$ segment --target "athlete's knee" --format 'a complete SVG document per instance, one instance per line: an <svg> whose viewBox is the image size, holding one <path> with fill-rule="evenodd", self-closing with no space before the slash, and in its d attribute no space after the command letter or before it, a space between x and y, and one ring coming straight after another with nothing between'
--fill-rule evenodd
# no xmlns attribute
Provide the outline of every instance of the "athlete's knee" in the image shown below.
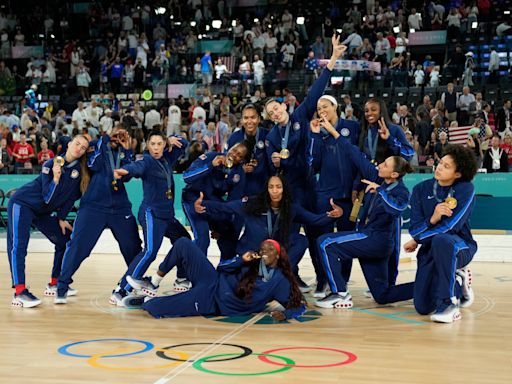
<svg viewBox="0 0 512 384"><path fill-rule="evenodd" d="M433 248L434 247L444 247L449 246L453 244L452 237L451 235L447 234L440 234L435 236L434 236L431 243Z"/></svg>

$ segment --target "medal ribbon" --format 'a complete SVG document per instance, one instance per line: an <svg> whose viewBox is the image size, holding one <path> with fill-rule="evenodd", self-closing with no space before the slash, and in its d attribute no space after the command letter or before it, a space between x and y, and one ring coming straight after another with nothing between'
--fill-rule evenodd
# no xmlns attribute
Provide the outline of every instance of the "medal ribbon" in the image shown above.
<svg viewBox="0 0 512 384"><path fill-rule="evenodd" d="M158 160L156 160L156 161L160 168L162 170L166 177L167 183L167 190L171 190L172 184L172 172L166 160L162 157L162 161Z"/></svg>
<svg viewBox="0 0 512 384"><path fill-rule="evenodd" d="M372 140L374 140L372 137L372 131L370 130L369 129L367 138L369 150L370 151L371 161L376 160L376 156L378 140L379 136L378 131L376 134L375 141Z"/></svg>

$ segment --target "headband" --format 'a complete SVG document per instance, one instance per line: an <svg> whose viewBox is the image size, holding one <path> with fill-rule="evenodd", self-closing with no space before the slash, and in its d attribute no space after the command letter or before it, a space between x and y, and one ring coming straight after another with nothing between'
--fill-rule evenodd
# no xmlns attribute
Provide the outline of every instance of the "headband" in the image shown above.
<svg viewBox="0 0 512 384"><path fill-rule="evenodd" d="M336 99L333 96L329 95L324 95L320 97L319 101L323 99L325 99L329 101L336 107L338 107L338 103Z"/></svg>
<svg viewBox="0 0 512 384"><path fill-rule="evenodd" d="M279 256L281 256L281 247L279 243L275 240L271 239L267 239L262 242L267 242L272 244L276 249L278 253Z"/></svg>

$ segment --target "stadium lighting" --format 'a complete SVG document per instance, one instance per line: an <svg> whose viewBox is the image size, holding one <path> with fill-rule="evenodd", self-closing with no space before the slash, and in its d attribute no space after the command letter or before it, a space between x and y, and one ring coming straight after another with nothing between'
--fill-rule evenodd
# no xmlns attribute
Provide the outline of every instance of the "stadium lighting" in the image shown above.
<svg viewBox="0 0 512 384"><path fill-rule="evenodd" d="M302 17L297 17L296 22L297 25L304 25L305 19L305 18L301 16Z"/></svg>
<svg viewBox="0 0 512 384"><path fill-rule="evenodd" d="M507 10L505 11L504 12L505 15L510 15L511 13L511 11L509 10Z"/></svg>
<svg viewBox="0 0 512 384"><path fill-rule="evenodd" d="M253 22L254 20L254 23L258 23L259 21L259 19L258 18L254 18Z"/></svg>
<svg viewBox="0 0 512 384"><path fill-rule="evenodd" d="M336 32L340 34L342 33L342 29L340 28L335 30L337 31Z"/></svg>
<svg viewBox="0 0 512 384"><path fill-rule="evenodd" d="M195 27L197 23L195 22L197 21L191 21L190 24L191 27Z"/></svg>
<svg viewBox="0 0 512 384"><path fill-rule="evenodd" d="M158 15L162 15L165 14L166 10L166 8L164 7L157 7L159 8L155 9L155 13Z"/></svg>
<svg viewBox="0 0 512 384"><path fill-rule="evenodd" d="M207 30L205 31L210 31L210 25L206 25L205 29Z"/></svg>
<svg viewBox="0 0 512 384"><path fill-rule="evenodd" d="M472 22L471 28L473 29L477 29L478 27L478 22Z"/></svg>
<svg viewBox="0 0 512 384"><path fill-rule="evenodd" d="M174 15L170 15L170 19L173 20L174 19Z"/></svg>
<svg viewBox="0 0 512 384"><path fill-rule="evenodd" d="M212 23L212 27L216 29L220 29L222 25L222 21L220 20L213 20Z"/></svg>
<svg viewBox="0 0 512 384"><path fill-rule="evenodd" d="M411 28L410 31L410 33L415 33L415 29L413 28Z"/></svg>
<svg viewBox="0 0 512 384"><path fill-rule="evenodd" d="M182 23L178 21L174 23L175 25L180 26L181 24Z"/></svg>
<svg viewBox="0 0 512 384"><path fill-rule="evenodd" d="M39 36L38 34L39 38L44 38L44 34L39 34Z"/></svg>
<svg viewBox="0 0 512 384"><path fill-rule="evenodd" d="M271 29L272 27L272 25L270 24L268 24L268 28Z"/></svg>
<svg viewBox="0 0 512 384"><path fill-rule="evenodd" d="M234 27L236 26L236 20L232 20L231 24L233 28Z"/></svg>
<svg viewBox="0 0 512 384"><path fill-rule="evenodd" d="M55 36L56 35L52 34L49 36L53 39L55 39Z"/></svg>
<svg viewBox="0 0 512 384"><path fill-rule="evenodd" d="M199 41L200 40L202 39L202 35L199 34L198 37Z"/></svg>
<svg viewBox="0 0 512 384"><path fill-rule="evenodd" d="M397 34L400 32L400 26L394 26L393 28L393 32Z"/></svg>

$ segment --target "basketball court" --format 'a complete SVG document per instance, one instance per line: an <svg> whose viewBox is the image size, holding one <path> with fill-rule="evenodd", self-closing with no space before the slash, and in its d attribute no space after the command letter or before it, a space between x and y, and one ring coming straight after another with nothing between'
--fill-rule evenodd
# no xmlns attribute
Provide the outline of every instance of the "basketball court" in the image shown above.
<svg viewBox="0 0 512 384"><path fill-rule="evenodd" d="M124 268L116 243L108 230L76 275L73 287L79 291L77 296L69 298L67 305L56 306L43 293L51 268L52 254L49 242L37 233L31 237L27 259L27 280L32 292L44 301L42 305L32 309L11 308L12 291L8 289L10 278L5 246L5 233L0 234L0 277L4 287L0 292L0 337L4 351L0 364L3 383L222 383L257 383L274 381L285 383L506 383L512 379L512 237L508 235L476 235L479 250L472 264L473 282L476 298L472 307L462 311L463 320L450 324L431 323L428 317L417 315L411 301L382 307L363 295L366 287L357 261L349 288L354 298L354 309L327 310L314 308L312 295L307 294L308 312L299 319L278 323L264 313L241 317L154 319L143 311L114 307L108 303L109 296ZM416 265L414 258L401 260L398 283L414 280ZM307 255L301 263L301 276L312 285L315 275ZM158 292L171 294L174 275L171 271ZM212 244L210 260L216 265L218 261L218 248ZM169 243L160 250L159 260L168 252ZM149 271L158 265L158 259Z"/></svg>

